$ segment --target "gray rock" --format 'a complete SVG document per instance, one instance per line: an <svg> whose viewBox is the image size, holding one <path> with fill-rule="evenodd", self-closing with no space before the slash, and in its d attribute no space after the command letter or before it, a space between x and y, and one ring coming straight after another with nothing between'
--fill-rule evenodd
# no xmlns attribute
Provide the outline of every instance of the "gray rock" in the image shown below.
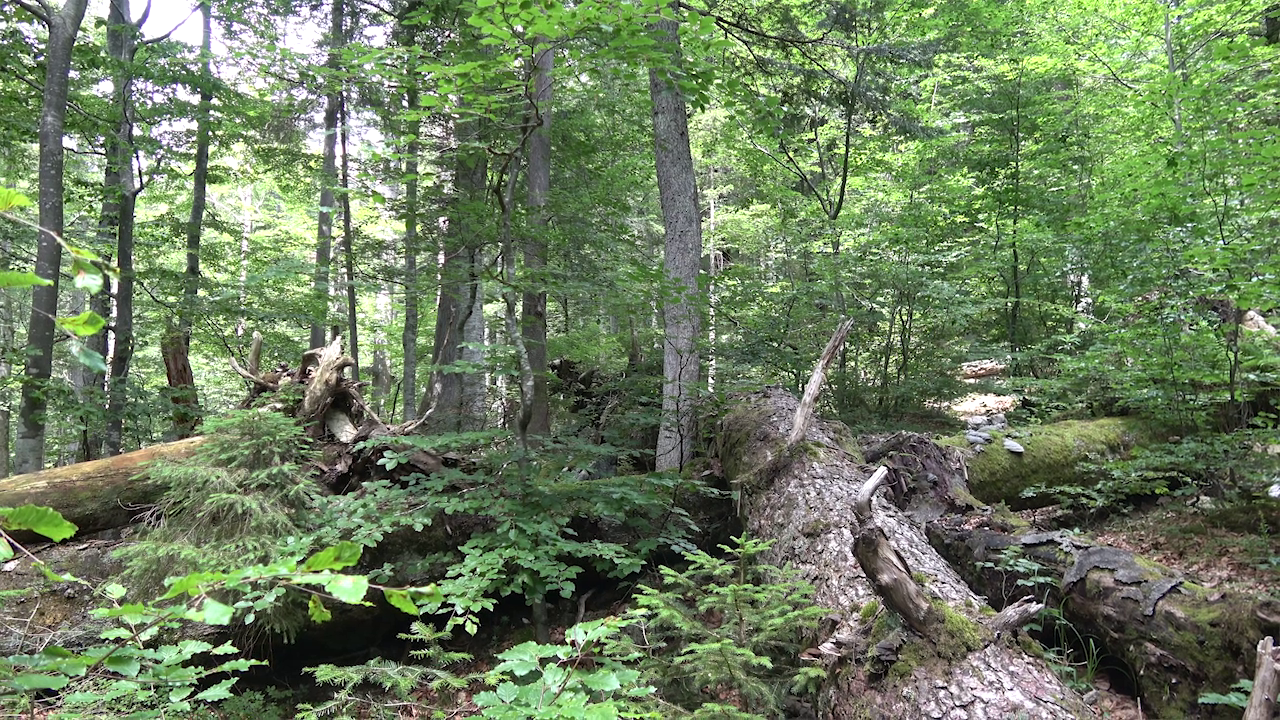
<svg viewBox="0 0 1280 720"><path fill-rule="evenodd" d="M1024 450L1023 446L1010 438L1005 437L1003 441L1003 445L1005 449L1016 454L1022 454Z"/></svg>
<svg viewBox="0 0 1280 720"><path fill-rule="evenodd" d="M969 428L974 429L979 428L987 424L988 424L988 418L984 415L976 415L966 418L966 422Z"/></svg>
<svg viewBox="0 0 1280 720"><path fill-rule="evenodd" d="M981 445L990 442L991 438L989 434L983 432L967 431L965 434L966 440L971 444L976 444Z"/></svg>

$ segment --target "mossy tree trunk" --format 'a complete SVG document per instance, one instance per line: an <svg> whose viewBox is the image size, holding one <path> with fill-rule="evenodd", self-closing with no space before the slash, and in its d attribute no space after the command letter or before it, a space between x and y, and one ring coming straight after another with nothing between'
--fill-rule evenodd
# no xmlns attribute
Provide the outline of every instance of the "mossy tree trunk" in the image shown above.
<svg viewBox="0 0 1280 720"><path fill-rule="evenodd" d="M847 429L835 424L815 424L791 450L783 450L799 404L791 395L778 389L742 399L720 426L720 463L741 488L746 527L753 536L775 539L768 562L795 567L816 587L815 602L831 610L836 626L818 645L831 674L817 715L826 718L1026 718L1057 719L1089 717L1089 711L1040 658L1029 655L988 627L986 605L932 548L918 525L891 502L878 497L873 503L874 518L924 591L940 619L935 633L927 639L909 631L881 603L855 557L855 540L863 528L852 511L868 469L850 446Z"/></svg>

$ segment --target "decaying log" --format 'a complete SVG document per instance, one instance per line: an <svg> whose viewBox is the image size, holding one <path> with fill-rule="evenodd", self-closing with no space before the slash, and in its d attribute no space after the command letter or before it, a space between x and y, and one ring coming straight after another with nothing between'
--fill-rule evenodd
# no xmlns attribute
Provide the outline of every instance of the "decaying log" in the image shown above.
<svg viewBox="0 0 1280 720"><path fill-rule="evenodd" d="M1007 520L993 514L972 513L968 516L947 516L928 524L929 539L974 588L986 594L997 608L1005 604L1009 593L1026 591L1017 582L1037 582L1003 559L1008 553L1035 564L1034 575L1053 581L1037 584L1037 593L1047 595L1045 602L1058 609L1080 638L1093 638L1108 662L1121 664L1144 704L1157 717L1209 718L1223 716L1212 706L1197 703L1202 692L1224 692L1240 678L1250 676L1254 648L1250 639L1280 631L1280 604L1229 591L1207 589L1158 564L1116 548L1093 544L1076 535L1062 532L1013 532Z"/></svg>
<svg viewBox="0 0 1280 720"><path fill-rule="evenodd" d="M855 557L855 540L863 527L852 511L868 470L847 447L848 430L839 424L814 423L801 442L781 456L799 403L785 391L773 389L742 399L721 423L718 452L721 465L741 489L747 530L754 536L775 539L767 560L797 569L815 588L815 603L831 609L837 625L816 655L832 667L819 716L835 718L1031 718L1049 720L1090 717L1090 712L1041 659L1027 654L1004 638L999 639L982 623L984 604L934 550L917 524L886 499L877 497L871 503L874 518L943 620L931 637L921 637L876 617L885 611L873 609L880 601Z"/></svg>
<svg viewBox="0 0 1280 720"><path fill-rule="evenodd" d="M1056 501L1050 497L1022 497L1023 491L1038 485L1049 487L1080 484L1082 476L1078 469L1082 463L1106 457L1120 458L1153 436L1150 426L1135 418L1103 418L1089 421L1068 421L1016 429L1016 440L1025 450L1018 455L1001 448L1001 440L1007 433L992 431L993 441L983 452L972 454L967 461L969 490L981 501L991 504L1003 503L1015 509L1046 506ZM961 437L946 440L949 444L968 447Z"/></svg>
<svg viewBox="0 0 1280 720"><path fill-rule="evenodd" d="M1242 720L1270 720L1274 717L1277 695L1280 691L1280 648L1276 647L1272 636L1267 636L1257 644L1256 667L1251 695Z"/></svg>
<svg viewBox="0 0 1280 720"><path fill-rule="evenodd" d="M812 420L815 407L826 373L846 339L854 323L853 318L846 318L838 327L821 355L807 384L798 409L794 417L792 429L787 439L788 447L795 445L805 434Z"/></svg>
<svg viewBox="0 0 1280 720"><path fill-rule="evenodd" d="M79 528L81 534L128 524L147 505L155 500L156 488L138 478L149 463L160 460L175 460L189 457L203 441L203 436L161 444L109 458L59 467L0 480L0 506L10 507L28 504L52 507Z"/></svg>
<svg viewBox="0 0 1280 720"><path fill-rule="evenodd" d="M940 620L921 588L911 576L911 571L876 520L871 503L875 493L883 484L890 470L882 465L867 480L859 491L853 508L859 527L854 544L854 552L869 582L888 608L902 617L909 627L921 636L929 636L933 628Z"/></svg>

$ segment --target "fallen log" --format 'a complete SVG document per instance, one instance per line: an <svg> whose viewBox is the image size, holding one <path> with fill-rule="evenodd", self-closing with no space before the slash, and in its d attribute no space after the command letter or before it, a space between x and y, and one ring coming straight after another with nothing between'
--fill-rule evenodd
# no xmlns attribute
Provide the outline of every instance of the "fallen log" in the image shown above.
<svg viewBox="0 0 1280 720"><path fill-rule="evenodd" d="M172 442L160 444L113 457L39 471L0 480L0 506L11 507L29 504L51 507L78 526L80 534L126 525L158 496L160 489L139 477L151 462L189 458L205 439L201 436Z"/></svg>
<svg viewBox="0 0 1280 720"><path fill-rule="evenodd" d="M985 620L991 612L929 544L920 527L892 503L878 496L871 503L876 525L925 594L934 613L928 638L912 632L886 610L855 557L855 542L865 528L853 511L868 470L849 443L849 431L840 424L814 423L797 444L785 443L797 410L797 401L785 391L773 389L742 399L720 424L718 454L722 467L740 489L747 530L754 536L775 539L767 562L794 567L815 587L815 602L831 610L836 627L819 647L830 670L819 716L834 718L1033 718L1042 720L1093 717L1077 695L1063 684L1042 659L1024 652Z"/></svg>
<svg viewBox="0 0 1280 720"><path fill-rule="evenodd" d="M1015 440L1025 451L1021 453L1009 452L1001 446L1002 439L1011 433L991 431L992 443L967 459L969 490L981 501L990 504L1003 503L1014 509L1041 507L1057 502L1051 497L1022 497L1023 492L1039 484L1048 488L1089 483L1080 466L1086 462L1123 457L1135 447L1151 439L1153 434L1149 426L1137 418L1117 417L1083 421L1068 421L1014 429ZM941 440L946 444L968 448L968 444L962 436Z"/></svg>
<svg viewBox="0 0 1280 720"><path fill-rule="evenodd" d="M1092 543L1077 535L1061 532L1017 532L997 515L974 513L968 516L945 516L928 524L929 539L974 589L986 594L994 606L1001 607L1029 585L1071 625L1071 635L1096 640L1100 651L1123 666L1144 706L1158 717L1214 718L1240 716L1197 703L1202 692L1223 692L1241 678L1252 677L1256 638L1280 631L1280 604L1238 593L1204 588L1177 572L1123 550Z"/></svg>

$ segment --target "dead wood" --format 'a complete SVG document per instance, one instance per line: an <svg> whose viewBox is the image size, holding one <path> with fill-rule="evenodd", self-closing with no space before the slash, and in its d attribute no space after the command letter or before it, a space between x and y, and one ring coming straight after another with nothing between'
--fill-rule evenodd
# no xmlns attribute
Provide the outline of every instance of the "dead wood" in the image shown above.
<svg viewBox="0 0 1280 720"><path fill-rule="evenodd" d="M787 392L775 389L741 399L720 426L719 460L741 490L747 530L754 536L774 539L768 561L797 569L815 588L815 602L832 610L836 625L826 638L819 638L813 655L832 669L819 716L834 718L1029 718L1058 719L1090 717L1089 711L1043 662L991 633L982 622L982 602L930 546L918 524L886 499L877 497L870 502L874 519L916 581L920 580L929 604L945 619L930 637L890 629L894 623L876 622L877 612L863 610L881 601L856 557L855 544L863 526L852 510L869 469L847 450L848 429L836 424L813 423L799 445L784 452L799 402Z"/></svg>
<svg viewBox="0 0 1280 720"><path fill-rule="evenodd" d="M1280 648L1276 647L1271 635L1258 642L1256 656L1256 671L1254 676L1252 692L1242 720L1271 720L1274 716L1277 695L1280 691Z"/></svg>
<svg viewBox="0 0 1280 720"><path fill-rule="evenodd" d="M81 534L128 524L157 497L158 489L139 478L151 462L176 460L189 457L203 441L203 436L161 444L109 458L59 467L0 480L0 506L10 507L31 504L52 507L79 528Z"/></svg>
<svg viewBox="0 0 1280 720"><path fill-rule="evenodd" d="M827 371L842 346L853 324L853 318L846 318L838 327L821 355L807 384L793 421L792 429L787 439L788 447L792 446L804 436L812 420L815 406Z"/></svg>

